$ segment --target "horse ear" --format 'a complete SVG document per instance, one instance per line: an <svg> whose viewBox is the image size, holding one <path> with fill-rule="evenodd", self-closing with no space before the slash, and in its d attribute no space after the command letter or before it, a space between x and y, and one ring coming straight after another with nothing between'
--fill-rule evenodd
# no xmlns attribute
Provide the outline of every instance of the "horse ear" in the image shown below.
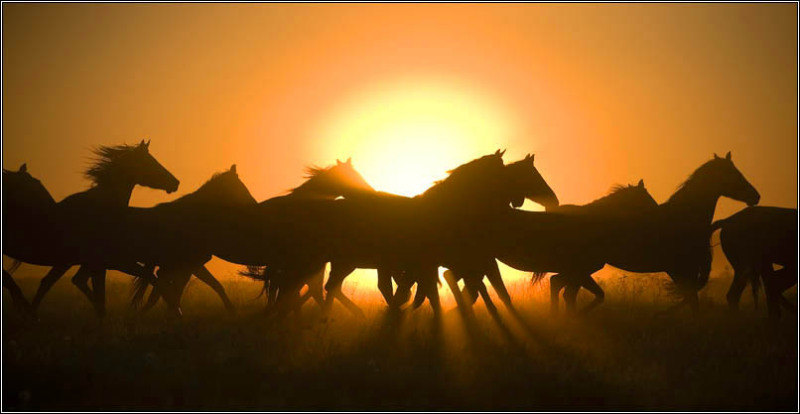
<svg viewBox="0 0 800 414"><path fill-rule="evenodd" d="M25 172L27 171L27 167L26 163L24 163L20 166L19 171L20 172Z"/></svg>
<svg viewBox="0 0 800 414"><path fill-rule="evenodd" d="M504 148L502 151L499 148L495 153L498 157L502 157L506 151Z"/></svg>
<svg viewBox="0 0 800 414"><path fill-rule="evenodd" d="M731 158L731 153L732 152L728 151L725 157L727 161L728 159L730 162Z"/></svg>
<svg viewBox="0 0 800 414"><path fill-rule="evenodd" d="M347 162L346 160L346 164L351 165L352 165L351 161L351 157L348 157Z"/></svg>
<svg viewBox="0 0 800 414"><path fill-rule="evenodd" d="M230 172L237 173L236 168L236 164L232 164L232 166L230 168Z"/></svg>
<svg viewBox="0 0 800 414"><path fill-rule="evenodd" d="M644 188L644 184L643 179L640 179L638 182L637 186L641 188Z"/></svg>
<svg viewBox="0 0 800 414"><path fill-rule="evenodd" d="M145 144L145 148L149 149L150 141L150 139L148 139Z"/></svg>
<svg viewBox="0 0 800 414"><path fill-rule="evenodd" d="M714 159L718 159L720 158L715 152L713 155Z"/></svg>
<svg viewBox="0 0 800 414"><path fill-rule="evenodd" d="M343 164L337 157L336 163L337 161L337 165L341 165Z"/></svg>

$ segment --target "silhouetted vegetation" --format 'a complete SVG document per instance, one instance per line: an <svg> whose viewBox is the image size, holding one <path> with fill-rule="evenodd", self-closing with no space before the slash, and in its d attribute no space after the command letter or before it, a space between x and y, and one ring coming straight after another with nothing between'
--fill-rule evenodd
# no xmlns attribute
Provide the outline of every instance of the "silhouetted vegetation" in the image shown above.
<svg viewBox="0 0 800 414"><path fill-rule="evenodd" d="M239 278L223 281L239 313L228 315L212 290L198 284L186 291L184 318L175 321L162 305L134 322L125 319L129 286L128 278L113 272L109 282L109 316L101 323L93 315L91 306L65 281L56 285L49 300L42 304L39 323L32 323L11 310L9 301L4 302L4 409L427 409L689 409L793 410L796 406L796 319L785 319L773 327L763 323L763 312L754 311L749 297L744 298L740 315L729 314L723 298L732 275L714 276L701 294L701 311L694 319L682 314L665 318L655 314L673 299L662 288L663 278L609 276L597 280L610 295L602 310L583 317L549 317L547 288L532 286L526 278L510 283L509 288L529 329L523 328L502 311L504 325L499 325L478 305L473 323L466 326L457 311L444 312L441 332L435 332L430 309L424 308L399 318L390 317L372 285L345 286L345 292L362 305L367 317L362 321L338 306L324 323L317 307L307 304L301 317L284 321L263 318L263 298L254 301L262 285ZM25 293L35 289L40 270L24 266L18 279ZM444 297L446 310L455 308L449 294Z"/></svg>

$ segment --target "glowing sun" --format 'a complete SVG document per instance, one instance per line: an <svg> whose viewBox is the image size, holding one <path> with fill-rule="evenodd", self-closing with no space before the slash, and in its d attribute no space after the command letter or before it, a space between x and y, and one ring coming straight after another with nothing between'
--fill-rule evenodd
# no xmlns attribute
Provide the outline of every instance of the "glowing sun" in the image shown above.
<svg viewBox="0 0 800 414"><path fill-rule="evenodd" d="M448 170L477 157L507 146L512 128L511 122L502 110L488 97L465 88L416 82L405 82L370 89L347 100L322 123L319 133L324 143L313 152L320 158L330 160L352 156L354 166L375 189L410 196L419 194L432 185L434 180L443 178Z"/></svg>

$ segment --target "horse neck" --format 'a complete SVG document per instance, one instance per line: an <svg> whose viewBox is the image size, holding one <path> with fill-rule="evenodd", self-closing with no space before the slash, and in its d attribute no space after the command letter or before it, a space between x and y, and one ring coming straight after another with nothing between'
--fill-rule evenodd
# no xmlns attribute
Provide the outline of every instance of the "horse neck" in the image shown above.
<svg viewBox="0 0 800 414"><path fill-rule="evenodd" d="M376 190L351 187L345 187L334 192L326 187L328 186L318 184L315 181L311 180L298 187L291 192L288 196L296 197L333 200L339 197L350 198L359 198L366 196L373 195Z"/></svg>
<svg viewBox="0 0 800 414"><path fill-rule="evenodd" d="M458 208L464 208L468 207L474 211L499 210L506 208L510 208L508 205L508 200L498 188L497 183L487 179L480 182L476 182L469 186L464 185L456 186L455 183L448 183L446 180L435 185L417 197L424 202L437 205L454 206Z"/></svg>
<svg viewBox="0 0 800 414"><path fill-rule="evenodd" d="M672 214L680 216L684 220L692 224L710 224L713 218L717 202L721 194L716 191L711 191L696 183L690 182L673 194L668 201L661 205L664 210Z"/></svg>
<svg viewBox="0 0 800 414"><path fill-rule="evenodd" d="M117 206L126 206L129 204L132 193L136 183L126 180L114 180L108 179L97 183L86 193L91 193L96 200L106 204L109 204Z"/></svg>

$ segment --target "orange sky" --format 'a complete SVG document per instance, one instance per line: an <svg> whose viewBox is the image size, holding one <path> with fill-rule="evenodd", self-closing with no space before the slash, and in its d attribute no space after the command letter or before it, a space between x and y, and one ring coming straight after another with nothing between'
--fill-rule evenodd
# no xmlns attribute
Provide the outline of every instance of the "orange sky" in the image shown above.
<svg viewBox="0 0 800 414"><path fill-rule="evenodd" d="M614 183L632 183L642 178L656 199L663 202L689 173L716 152L732 151L734 162L762 195L762 204L797 207L797 6L793 4L744 5L654 4L565 5L284 5L94 4L50 5L4 4L3 11L3 167L15 168L25 161L58 200L87 186L81 174L92 146L152 139L151 152L182 181L179 195L194 189L214 173L237 162L240 175L259 201L300 183L304 164L327 164L350 155L369 181L384 191L417 171L416 182L440 178L443 171L497 148L508 148L509 159L535 153L537 166L564 203L584 203L603 195ZM153 190L136 189L132 204L149 205L174 198ZM717 214L724 217L742 207L740 203L723 201Z"/></svg>

